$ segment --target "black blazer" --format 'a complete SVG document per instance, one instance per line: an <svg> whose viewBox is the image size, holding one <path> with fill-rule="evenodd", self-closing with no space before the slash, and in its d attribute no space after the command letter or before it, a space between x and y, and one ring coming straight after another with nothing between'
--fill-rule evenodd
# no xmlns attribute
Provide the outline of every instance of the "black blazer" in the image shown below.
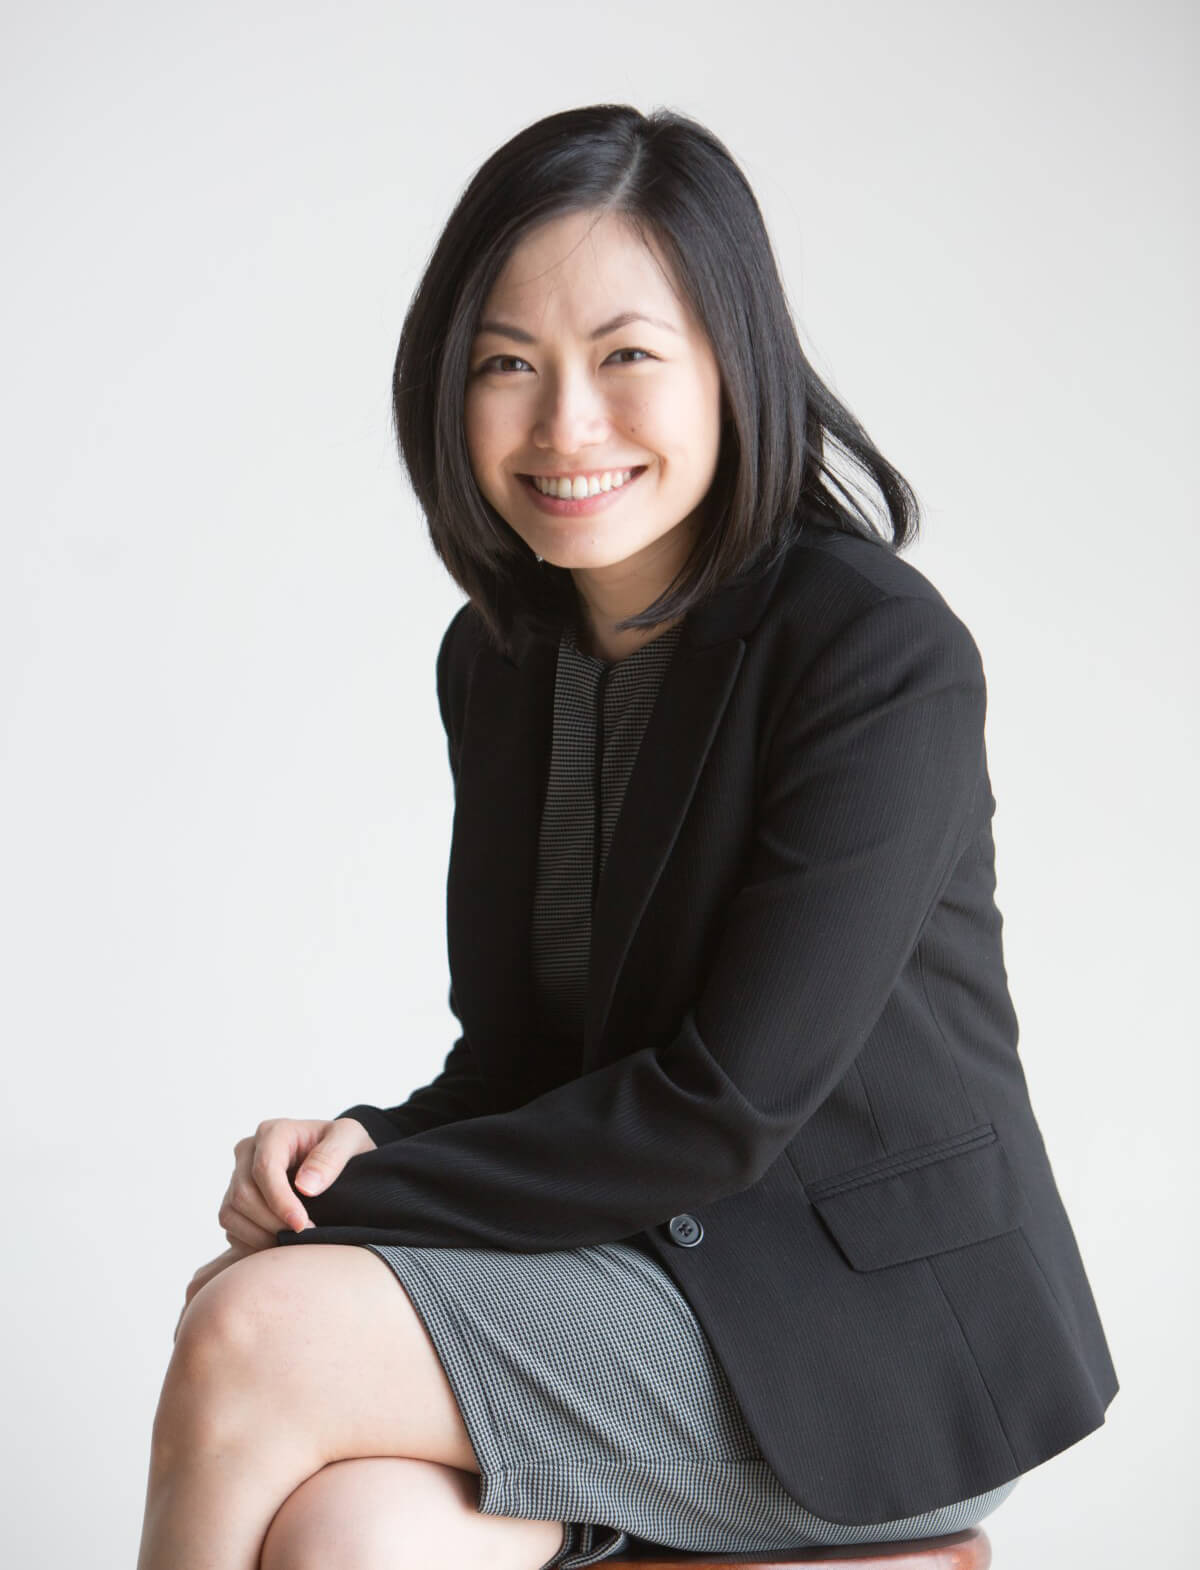
<svg viewBox="0 0 1200 1570"><path fill-rule="evenodd" d="M532 1004L530 934L540 815L548 773L556 646L521 622L512 660L495 651L469 601L451 620L437 657L438 690L456 793L446 900L451 1005L462 1028L439 1077L395 1108L348 1107L377 1142L306 1206L315 1228L277 1233L279 1244L382 1242L539 1252L641 1237L673 1276L707 1334L769 1464L796 1500L831 1522L864 1524L910 1515L982 1492L1044 1461L1098 1427L1119 1383L1026 1088L1002 952L984 735L986 682L976 642L929 580L885 545L808 524L786 554L689 613L640 745L597 895L583 1045L540 1037Z"/></svg>

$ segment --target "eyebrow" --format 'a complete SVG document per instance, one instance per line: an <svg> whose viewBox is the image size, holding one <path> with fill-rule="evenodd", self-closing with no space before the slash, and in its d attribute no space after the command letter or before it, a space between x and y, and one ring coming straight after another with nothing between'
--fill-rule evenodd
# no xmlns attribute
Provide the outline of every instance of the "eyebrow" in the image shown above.
<svg viewBox="0 0 1200 1570"><path fill-rule="evenodd" d="M595 341L633 322L643 321L675 333L680 330L671 323L660 318L633 311L624 311L590 332L589 339ZM488 333L524 344L534 344L538 341L535 336L513 325L493 320L484 320L479 323L476 330L476 336Z"/></svg>

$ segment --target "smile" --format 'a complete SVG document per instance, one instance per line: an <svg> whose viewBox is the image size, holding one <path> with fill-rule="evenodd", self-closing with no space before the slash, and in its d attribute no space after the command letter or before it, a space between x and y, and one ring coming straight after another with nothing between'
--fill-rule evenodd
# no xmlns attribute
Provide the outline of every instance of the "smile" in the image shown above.
<svg viewBox="0 0 1200 1570"><path fill-rule="evenodd" d="M559 516L587 515L607 507L646 471L644 465L631 469L604 471L588 476L537 477L525 475L519 477L540 509Z"/></svg>
<svg viewBox="0 0 1200 1570"><path fill-rule="evenodd" d="M567 499L578 499L612 489L616 489L629 480L633 469L602 471L598 474L554 477L531 476L535 487L544 494Z"/></svg>

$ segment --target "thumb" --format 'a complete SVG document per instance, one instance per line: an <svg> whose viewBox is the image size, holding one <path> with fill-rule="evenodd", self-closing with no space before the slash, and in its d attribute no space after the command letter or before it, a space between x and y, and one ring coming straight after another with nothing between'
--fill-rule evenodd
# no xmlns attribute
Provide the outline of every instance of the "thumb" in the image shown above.
<svg viewBox="0 0 1200 1570"><path fill-rule="evenodd" d="M295 1179L295 1185L307 1195L314 1195L322 1191L331 1183L341 1170L341 1163L337 1162L334 1152L328 1148L328 1141L322 1140L313 1149L305 1159Z"/></svg>

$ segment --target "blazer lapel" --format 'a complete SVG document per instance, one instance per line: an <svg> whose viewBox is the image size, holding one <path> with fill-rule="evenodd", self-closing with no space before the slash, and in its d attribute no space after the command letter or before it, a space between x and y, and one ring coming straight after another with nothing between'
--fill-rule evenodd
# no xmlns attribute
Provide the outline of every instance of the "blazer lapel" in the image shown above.
<svg viewBox="0 0 1200 1570"><path fill-rule="evenodd" d="M532 634L518 618L511 657L485 643L476 653L463 725L447 891L448 955L457 1009L467 1035L486 1058L489 1073L503 1075L534 1093L605 1061L603 1032L631 942L682 824L745 655L745 637L764 611L782 564L782 556L689 614L643 735L599 886L593 918L588 1004L581 1061L563 1063L560 1044L538 1039L533 998L531 932L540 822L550 763L557 643Z"/></svg>
<svg viewBox="0 0 1200 1570"><path fill-rule="evenodd" d="M744 640L730 639L700 648L681 639L665 672L630 775L598 889L593 915L583 1067L588 1070L604 1060L603 1032L624 961L644 911L679 832L735 682L745 651Z"/></svg>
<svg viewBox="0 0 1200 1570"><path fill-rule="evenodd" d="M556 647L544 641L533 647L520 667L488 645L476 654L465 713L457 778L452 845L447 881L447 949L457 1009L468 1037L486 1060L489 1073L512 1076L537 1088L550 1071L554 1082L569 1075L554 1073L537 1041L532 989L531 928L541 810L548 778Z"/></svg>

